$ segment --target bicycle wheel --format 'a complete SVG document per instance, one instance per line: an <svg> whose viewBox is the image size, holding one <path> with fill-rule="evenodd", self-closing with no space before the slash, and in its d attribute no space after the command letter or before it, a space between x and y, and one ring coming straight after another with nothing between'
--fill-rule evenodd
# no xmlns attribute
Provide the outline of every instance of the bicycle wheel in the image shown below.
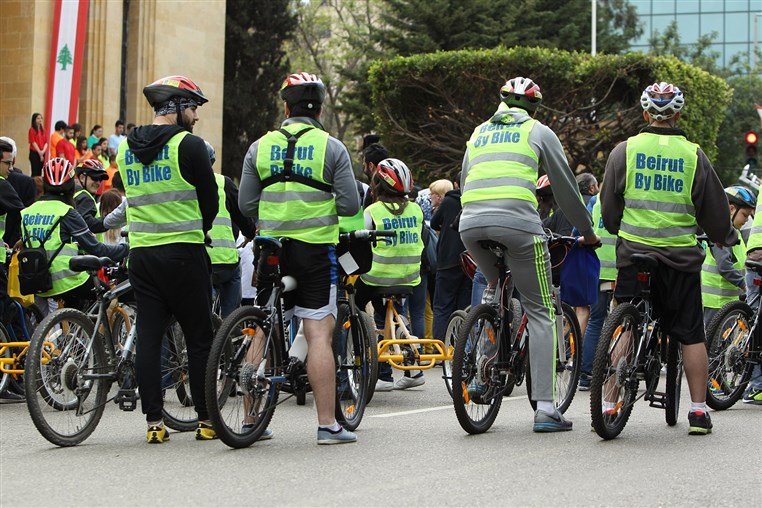
<svg viewBox="0 0 762 508"><path fill-rule="evenodd" d="M641 316L635 305L623 303L613 310L604 323L594 361L590 394L590 407L593 427L602 439L613 439L623 430L631 413L637 393L638 381L636 375L636 349L641 331Z"/></svg>
<svg viewBox="0 0 762 508"><path fill-rule="evenodd" d="M460 310L456 310L451 315L447 324L444 340L443 339L445 352L454 351L460 329L467 315L466 311ZM443 376L448 393L452 398L452 360L446 360L442 362L443 372Z"/></svg>
<svg viewBox="0 0 762 508"><path fill-rule="evenodd" d="M474 434L486 432L494 422L502 402L502 391L505 387L505 378L495 375L495 360L498 356L501 345L498 334L499 328L497 310L489 304L480 304L471 310L462 324L455 348L452 367L453 402L456 415L461 426L467 433Z"/></svg>
<svg viewBox="0 0 762 508"><path fill-rule="evenodd" d="M378 371L379 367L378 360L378 355L377 340L375 332L375 324L372 317L363 311L358 311L361 318L361 325L364 329L364 335L368 337L368 345L369 351L368 355L370 359L370 368L368 373L366 395L366 406L370 403L375 391L375 387L378 377Z"/></svg>
<svg viewBox="0 0 762 508"><path fill-rule="evenodd" d="M274 376L283 379L284 371L281 362L277 327L273 327L268 334L259 333L267 319L264 312L254 307L241 307L230 314L222 323L214 339L207 364L205 385L207 406L210 419L217 434L224 443L233 448L248 447L261 437L271 420L278 400L280 380L273 380Z"/></svg>
<svg viewBox="0 0 762 508"><path fill-rule="evenodd" d="M337 312L336 324L333 336L333 350L336 363L336 399L335 412L337 421L346 429L352 431L358 427L362 419L367 399L368 378L370 374L370 338L367 334L360 316L352 318L349 304L340 303Z"/></svg>
<svg viewBox="0 0 762 508"><path fill-rule="evenodd" d="M741 397L751 376L752 366L745 361L745 354L748 349L751 338L750 332L754 321L754 312L745 302L734 301L725 305L714 317L707 328L706 336L709 370L707 386L706 402L709 407L716 410L724 410L733 406Z"/></svg>
<svg viewBox="0 0 762 508"><path fill-rule="evenodd" d="M673 339L669 339L667 346L666 385L666 394L665 415L666 423L670 426L674 426L678 420L682 378L683 372L682 352L679 342Z"/></svg>
<svg viewBox="0 0 762 508"><path fill-rule="evenodd" d="M108 376L112 371L106 360L102 337L94 335L94 323L83 313L74 309L62 309L51 314L41 322L31 339L25 370L25 384L28 408L33 422L38 430L48 441L59 446L72 446L80 443L94 431L103 413L112 379Z"/></svg>

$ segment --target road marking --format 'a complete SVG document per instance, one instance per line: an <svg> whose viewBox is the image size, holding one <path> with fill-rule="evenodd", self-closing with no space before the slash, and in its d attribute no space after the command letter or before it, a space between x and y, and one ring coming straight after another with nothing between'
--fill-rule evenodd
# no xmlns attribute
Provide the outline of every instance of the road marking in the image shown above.
<svg viewBox="0 0 762 508"><path fill-rule="evenodd" d="M447 406L443 406L419 409L412 410L399 412L382 414L376 415L366 415L366 417L371 418L385 418L415 414L435 411L449 409L453 408L452 404ZM516 400L520 400L528 398L525 394L524 396L506 397L503 398L503 402L507 401Z"/></svg>

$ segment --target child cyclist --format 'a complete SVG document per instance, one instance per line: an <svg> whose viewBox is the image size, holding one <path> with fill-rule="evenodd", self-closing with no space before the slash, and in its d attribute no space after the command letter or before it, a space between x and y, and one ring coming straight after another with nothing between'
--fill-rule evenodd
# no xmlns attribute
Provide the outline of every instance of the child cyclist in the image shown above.
<svg viewBox="0 0 762 508"><path fill-rule="evenodd" d="M397 293L408 294L420 283L420 260L424 245L422 235L423 213L419 205L408 200L407 194L411 191L413 182L411 172L403 162L397 159L387 158L379 163L372 179L372 191L376 198L375 202L366 208L364 213L365 227L371 229L395 231L396 236L388 241L380 241L373 248L373 262L369 272L361 275L356 287L356 302L360 308L364 308L372 300L375 311L376 325L381 330L384 326L384 306L378 290L393 287L401 289ZM423 373L419 371L416 375L410 376L411 371L406 371L406 375L395 384L393 379L391 366L384 362L379 367L379 377L375 391L388 391L394 389L402 389L423 385ZM397 311L406 315L406 306L398 302Z"/></svg>
<svg viewBox="0 0 762 508"><path fill-rule="evenodd" d="M706 328L720 308L731 301L738 300L740 295L746 293L745 272L744 265L746 258L746 243L742 237L741 241L733 247L723 247L713 244L706 249L706 257L702 266L701 279L702 302L704 309L704 324ZM755 196L748 188L736 185L724 189L729 202L730 217L734 227L739 231L754 213L757 201Z"/></svg>

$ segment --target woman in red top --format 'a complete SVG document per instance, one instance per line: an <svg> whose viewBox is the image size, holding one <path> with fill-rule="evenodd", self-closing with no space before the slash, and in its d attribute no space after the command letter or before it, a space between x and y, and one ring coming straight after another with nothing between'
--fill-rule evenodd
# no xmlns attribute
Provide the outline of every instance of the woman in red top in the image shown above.
<svg viewBox="0 0 762 508"><path fill-rule="evenodd" d="M30 148L29 158L31 171L31 176L41 176L42 172L42 168L47 159L47 153L48 145L47 141L48 137L43 125L43 116L39 113L33 113L31 120L31 126L28 133L28 140Z"/></svg>

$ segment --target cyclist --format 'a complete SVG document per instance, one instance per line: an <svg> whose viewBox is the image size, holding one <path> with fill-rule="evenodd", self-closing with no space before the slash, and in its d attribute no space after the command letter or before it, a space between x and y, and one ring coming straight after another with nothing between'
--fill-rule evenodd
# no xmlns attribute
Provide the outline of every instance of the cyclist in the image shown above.
<svg viewBox="0 0 762 508"><path fill-rule="evenodd" d="M486 122L476 128L468 143L462 166L463 211L460 221L460 232L464 243L490 284L484 298L487 302L492 299L498 275L493 254L479 246L479 241L487 239L498 241L507 247L506 263L510 268L528 318L532 396L537 402L533 431L538 432L570 431L573 425L554 406L555 353L556 347L555 314L550 290L551 270L547 241L537 209L536 186L539 171L544 170L555 190L554 197L571 222L584 236L582 244L595 244L600 240L593 230L591 216L585 207L558 137L546 126L533 118L542 100L541 88L529 78L517 77L507 81L500 89L501 101L495 114Z"/></svg>
<svg viewBox="0 0 762 508"><path fill-rule="evenodd" d="M762 262L762 210L760 207L762 202L758 201L757 207L747 243L747 259L757 262ZM762 366L756 365L753 370L749 386L743 398L743 402L758 405L762 405ZM747 281L749 292L747 296L747 301L755 310L760 303L759 288L751 284L756 274L749 270L747 273Z"/></svg>
<svg viewBox="0 0 762 508"><path fill-rule="evenodd" d="M318 416L317 444L337 444L357 441L355 434L342 428L335 419L335 370L332 343L336 313L336 267L335 244L339 238L338 215L349 216L356 214L359 208L359 197L349 155L345 146L325 131L319 120L326 91L323 82L313 74L302 72L288 75L280 90L286 119L278 130L271 131L252 144L244 160L239 196L239 205L245 216L258 217L262 235L286 238L281 257L281 272L294 276L298 282L297 291L287 294L289 308L293 306L295 315L303 319L305 335L309 346L308 377L314 394Z"/></svg>
<svg viewBox="0 0 762 508"><path fill-rule="evenodd" d="M370 229L389 230L397 232L397 236L389 242L379 242L373 248L373 263L368 273L361 275L356 286L356 304L363 309L369 301L373 301L377 329L384 329L385 314L383 302L376 294L376 289L389 288L409 288L411 293L421 282L420 270L423 247L423 212L417 204L408 200L408 195L412 188L412 176L408 167L399 159L387 158L378 163L371 184L376 201L365 210L365 228ZM387 363L380 363L375 391L389 391L393 389L405 389L422 385L425 381L421 371L405 371L405 375L395 383L392 374L392 367ZM405 306L398 302L397 311L402 314L407 314Z"/></svg>
<svg viewBox="0 0 762 508"><path fill-rule="evenodd" d="M134 128L118 148L117 162L124 185L128 204L127 213L131 249L129 275L138 309L137 331L140 341L136 359L141 404L148 423L147 436L148 443L161 443L169 438L162 419L163 400L161 366L163 333L173 315L182 328L187 347L191 394L199 420L195 439L213 439L216 435L208 420L204 395L204 376L213 334L211 307L211 265L204 243L218 210L217 186L203 139L192 134L194 124L198 121L197 108L208 101L198 86L185 76L168 76L143 87L143 93L156 114L152 124Z"/></svg>
<svg viewBox="0 0 762 508"><path fill-rule="evenodd" d="M101 162L97 159L87 159L80 162L76 168L76 190L74 195L74 199L77 210L90 228L95 223L100 216L98 209L96 194L102 182L109 178ZM101 240L102 234L98 239Z"/></svg>
<svg viewBox="0 0 762 508"><path fill-rule="evenodd" d="M30 238L32 246L40 246L40 240L48 237L44 245L49 257L52 261L50 268L53 284L50 290L39 294L38 296L64 300L65 307L83 308L85 302L92 301L93 282L86 272L74 272L69 269L69 259L78 254L78 248L89 254L108 257L114 260L119 261L127 256L129 249L125 244L111 246L100 243L91 233L83 218L74 207L75 177L75 169L68 160L61 158L49 159L43 168L43 185L44 193L37 202L22 211L22 240L26 243ZM50 300L51 309L58 306ZM59 252L53 259L52 253Z"/></svg>
<svg viewBox="0 0 762 508"><path fill-rule="evenodd" d="M220 294L220 314L223 319L240 306L242 293L241 284L241 269L236 241L239 231L242 231L247 240L256 237L256 226L253 220L244 216L238 206L238 190L231 179L221 174L215 174L219 204L219 211L214 220L212 228L209 232L211 243L207 248L213 270L212 274L213 286ZM211 165L214 165L216 158L214 149L210 143L205 142Z"/></svg>
<svg viewBox="0 0 762 508"><path fill-rule="evenodd" d="M706 327L722 306L731 301L738 300L740 296L746 292L745 272L746 246L742 237L740 242L731 248L724 248L714 244L706 250L706 257L702 266L701 279L701 286L704 323ZM745 187L736 185L725 189L729 203L731 223L739 232L754 212L757 200L753 193Z"/></svg>
<svg viewBox="0 0 762 508"><path fill-rule="evenodd" d="M616 146L612 151L607 162L601 197L602 217L606 228L611 234L619 236L616 255L618 272L615 293L616 301L627 301L636 296L637 268L630 262L633 253L653 254L660 262L651 279L654 309L664 332L682 344L682 358L692 400L689 416L689 435L709 434L713 428L705 403L708 369L702 313L700 272L705 253L696 240L697 225L701 227L713 242L722 245L734 245L738 240L738 235L728 219L730 212L723 188L707 157L697 144L691 143L677 126L685 101L683 93L671 83L659 82L648 86L643 92L640 101L647 126L639 134Z"/></svg>

